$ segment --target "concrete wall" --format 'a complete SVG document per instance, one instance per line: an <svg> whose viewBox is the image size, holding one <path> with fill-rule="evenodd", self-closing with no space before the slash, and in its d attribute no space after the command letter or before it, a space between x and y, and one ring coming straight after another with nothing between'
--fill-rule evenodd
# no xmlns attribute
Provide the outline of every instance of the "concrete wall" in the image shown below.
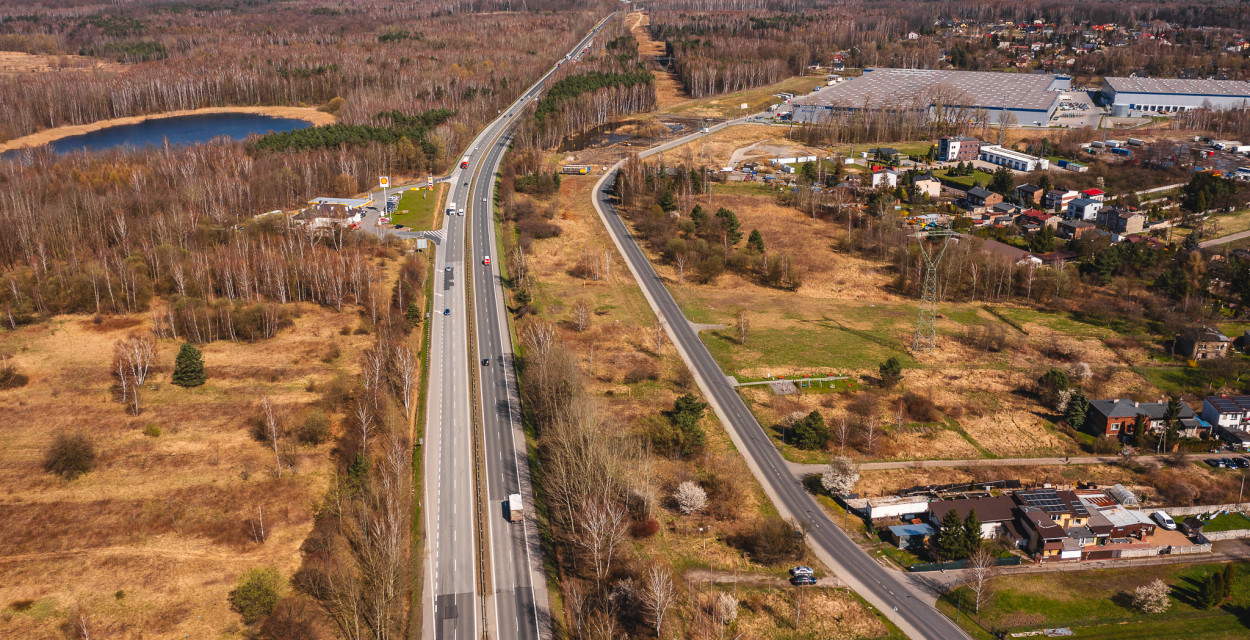
<svg viewBox="0 0 1250 640"><path fill-rule="evenodd" d="M1250 529L1240 529L1227 531L1204 533L1202 535L1212 542L1221 540L1242 539L1250 538Z"/></svg>
<svg viewBox="0 0 1250 640"><path fill-rule="evenodd" d="M1163 510L1175 519L1179 520L1176 516L1198 515L1223 511L1250 511L1250 503L1240 503L1242 504L1207 505L1178 507L1164 507L1144 508L1141 510L1151 513L1156 510Z"/></svg>

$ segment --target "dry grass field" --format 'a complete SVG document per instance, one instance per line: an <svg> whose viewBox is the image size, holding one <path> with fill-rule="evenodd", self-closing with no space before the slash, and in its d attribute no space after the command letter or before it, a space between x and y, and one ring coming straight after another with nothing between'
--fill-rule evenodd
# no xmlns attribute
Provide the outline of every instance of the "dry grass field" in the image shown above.
<svg viewBox="0 0 1250 640"><path fill-rule="evenodd" d="M535 240L528 257L538 318L558 324L561 339L579 358L589 390L597 397L610 423L644 438L648 426L684 392L699 393L671 344L665 339L656 357L655 317L623 260L616 251L591 204L590 192L598 176L564 177L553 217L563 231L558 238ZM720 425L711 416L703 421L708 443L702 453L687 461L654 455L639 473L652 473L663 497L657 517L660 529L653 535L632 540L632 562L639 566L659 559L680 574L694 569L784 576L784 567L763 567L748 560L741 551L728 543L733 535L758 517L775 512ZM839 630L829 637L878 637L886 634L884 627L871 610L849 593L831 590L810 596L811 619ZM777 630L793 623L794 609L789 593L771 591L742 593L738 629L744 637L761 638L778 637ZM667 498L681 481L706 478L710 473L732 484L735 498L728 514L681 516ZM596 280L575 276L577 263L606 256L610 261L609 276ZM592 309L589 327L578 333L573 312L580 300ZM810 554L801 562L818 567L818 561Z"/></svg>
<svg viewBox="0 0 1250 640"><path fill-rule="evenodd" d="M247 425L262 394L269 394L285 424L293 426L319 394L309 385L326 383L336 376L355 377L355 353L372 339L367 335L340 336L340 330L357 326L356 316L303 305L293 325L268 341L255 344L220 342L203 345L208 383L189 390L169 384L177 341L158 340L154 370L143 390L143 413L132 417L115 398L109 369L113 343L134 331L146 331L151 320L143 316L108 318L61 317L2 335L0 348L30 380L25 387L0 392L0 485L6 488L0 504L5 533L0 539L0 635L16 638L55 637L71 611L80 607L89 613L95 633L110 638L241 637L242 624L226 600L239 575L253 567L274 566L288 579L300 562L299 547L311 529L314 512L328 482L332 444L298 447L294 467L276 478L274 452L253 438ZM95 469L71 482L43 470L43 451L58 433L81 432L93 439L98 455ZM258 543L252 524L263 508L265 540Z"/></svg>
<svg viewBox="0 0 1250 640"><path fill-rule="evenodd" d="M116 71L122 69L122 65L109 61L85 56L34 54L15 51L0 51L0 76L11 75L36 74L74 70L87 70Z"/></svg>
<svg viewBox="0 0 1250 640"><path fill-rule="evenodd" d="M915 358L910 352L918 301L898 294L891 286L895 276L889 263L844 249L846 230L834 222L813 220L797 210L777 204L772 191L763 185L732 183L715 188L709 202L698 198L705 210L727 207L737 214L744 235L758 228L770 253L788 253L804 272L802 286L795 292L764 287L750 277L727 272L710 285L680 282L676 268L662 263L657 267L691 321L733 327L737 313L744 310L751 328L745 345L732 329L705 331L705 341L726 372L742 378L840 373L855 376L873 394L880 421L895 433L869 458L902 459L1066 455L1077 452L1077 442L1052 428L1053 417L1027 391L1033 380L1054 363L1057 350L1090 365L1095 377L1085 386L1096 397L1159 398L1164 392L1128 367L1152 364L1153 354L1105 328L1083 323L1065 315L1014 305L971 303L939 304L938 350ZM741 126L712 135L710 150L715 163L788 153L812 152L785 139L777 128ZM827 420L848 412L854 398L844 394L777 398L759 386L742 392L765 425L775 424L793 413L822 407ZM903 429L897 429L897 405L905 392L931 400L940 413L935 420L904 419ZM874 388L878 365L893 355L904 360L903 385L888 394ZM1007 335L1006 349L987 351L961 339L970 326L990 326ZM792 459L818 463L824 455L783 448ZM666 160L696 155L697 147L690 145L668 152ZM1012 319L1024 332L1002 321L995 313ZM684 212L694 201L681 203Z"/></svg>
<svg viewBox="0 0 1250 640"><path fill-rule="evenodd" d="M644 62L648 62L658 56L664 55L665 47L663 42L652 39L649 32L650 18L648 12L635 12L628 15L628 19L631 31L638 43L640 57ZM655 75L656 81L656 104L657 110L664 110L687 101L689 99L684 92L675 74L661 71L656 71Z"/></svg>

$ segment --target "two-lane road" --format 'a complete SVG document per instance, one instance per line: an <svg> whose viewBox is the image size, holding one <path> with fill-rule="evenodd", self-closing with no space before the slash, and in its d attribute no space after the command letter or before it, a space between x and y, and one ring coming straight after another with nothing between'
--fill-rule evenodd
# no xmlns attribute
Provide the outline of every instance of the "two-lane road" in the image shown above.
<svg viewBox="0 0 1250 640"><path fill-rule="evenodd" d="M597 183L593 193L594 203L610 234L653 309L662 320L670 338L691 370L709 402L766 492L782 514L807 524L807 541L821 560L851 587L893 621L911 638L942 640L968 638L962 630L926 602L897 574L879 565L834 524L796 478L710 354L631 235L610 201L609 191L619 167L619 163ZM673 147L681 140L664 146Z"/></svg>

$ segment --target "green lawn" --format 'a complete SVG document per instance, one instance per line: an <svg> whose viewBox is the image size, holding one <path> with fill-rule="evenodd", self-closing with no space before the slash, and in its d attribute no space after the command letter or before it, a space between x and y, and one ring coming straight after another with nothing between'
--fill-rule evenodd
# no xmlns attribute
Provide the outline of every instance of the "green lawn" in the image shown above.
<svg viewBox="0 0 1250 640"><path fill-rule="evenodd" d="M939 601L938 608L954 619L962 595L963 609L956 620L976 638L986 638L996 631L1017 631L1056 627L1071 627L1078 638L1149 638L1182 637L1188 640L1208 640L1244 638L1250 633L1250 617L1246 613L1250 603L1250 563L1236 563L1237 575L1232 597L1220 607L1207 610L1196 609L1194 602L1201 579L1223 568L1223 564L1139 567L1118 569L1007 575L994 579L991 597L978 615L967 616L969 594L961 589L948 592ZM1146 616L1132 608L1127 594L1134 588L1160 577L1171 586L1171 606L1167 612Z"/></svg>
<svg viewBox="0 0 1250 640"><path fill-rule="evenodd" d="M439 203L444 189L442 185L437 185L434 190L422 189L409 189L404 191L398 204L396 212L391 217L391 224L401 224L408 228L419 231L429 230L433 228L436 212L440 211Z"/></svg>
<svg viewBox="0 0 1250 640"><path fill-rule="evenodd" d="M1216 517L1207 523L1203 528L1203 532L1219 532L1246 529L1250 529L1250 518L1241 513L1228 513Z"/></svg>
<svg viewBox="0 0 1250 640"><path fill-rule="evenodd" d="M936 171L934 175L940 179L970 187L979 180L983 186L989 184L993 179L993 174L978 169L974 169L973 175L967 176L949 176L949 170Z"/></svg>

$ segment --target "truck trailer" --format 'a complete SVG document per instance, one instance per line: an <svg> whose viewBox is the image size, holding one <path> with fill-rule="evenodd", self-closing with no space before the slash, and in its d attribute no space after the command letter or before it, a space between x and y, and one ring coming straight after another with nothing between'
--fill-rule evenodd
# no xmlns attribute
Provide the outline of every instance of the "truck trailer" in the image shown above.
<svg viewBox="0 0 1250 640"><path fill-rule="evenodd" d="M509 518L510 522L521 522L524 518L522 498L520 493L509 494L508 500Z"/></svg>

